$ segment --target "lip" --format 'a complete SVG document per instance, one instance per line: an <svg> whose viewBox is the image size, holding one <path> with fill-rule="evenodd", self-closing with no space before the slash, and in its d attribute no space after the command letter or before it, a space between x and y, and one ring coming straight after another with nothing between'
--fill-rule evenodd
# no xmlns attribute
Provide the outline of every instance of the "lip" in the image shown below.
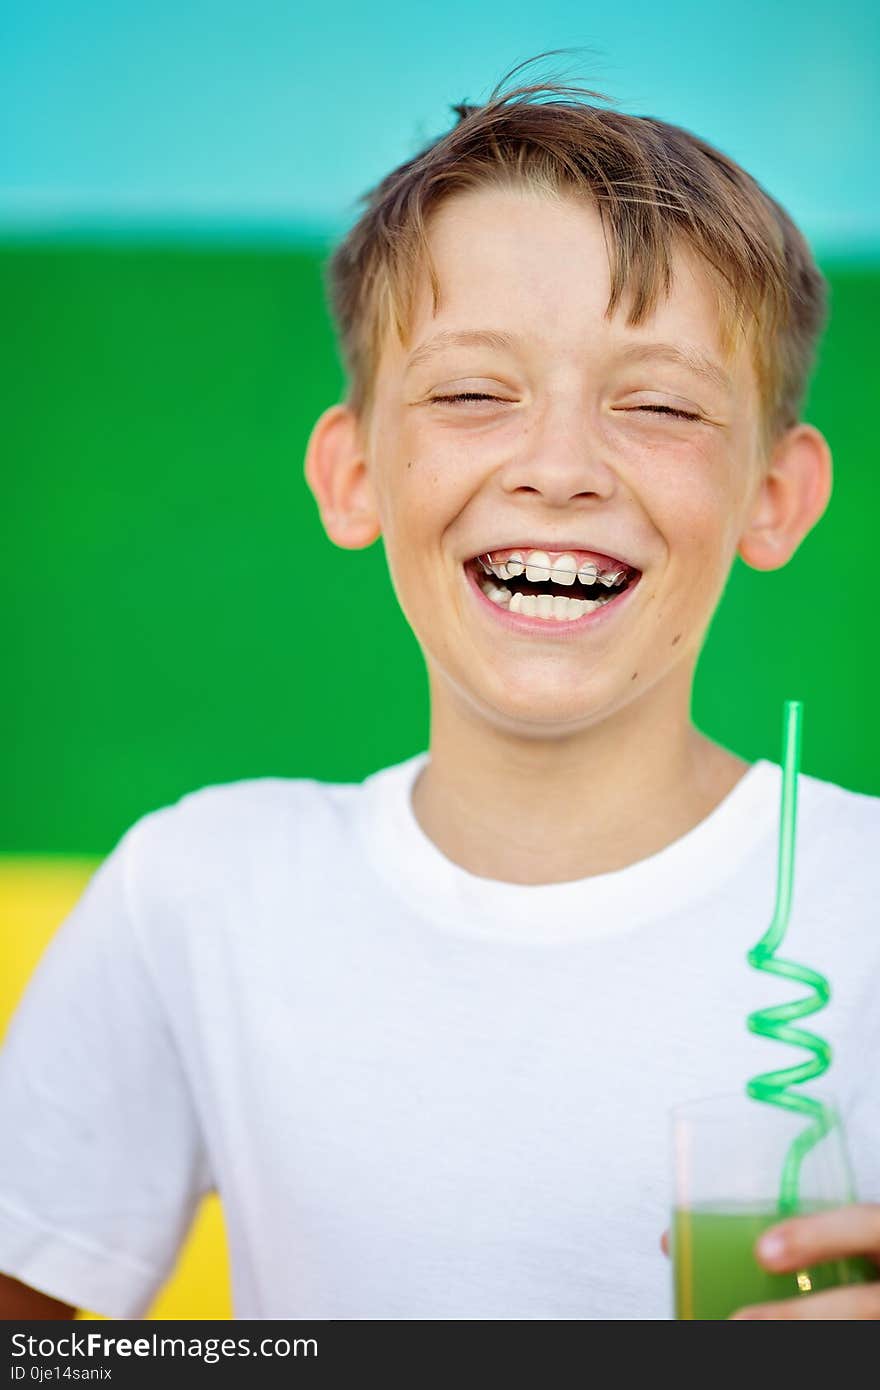
<svg viewBox="0 0 880 1390"><path fill-rule="evenodd" d="M586 632L603 628L624 608L628 600L637 589L642 578L642 572L615 598L579 618L567 621L533 618L521 614L511 613L491 601L481 590L473 566L475 561L467 561L463 566L467 582L477 601L501 626L521 635L560 640L571 640Z"/></svg>
<svg viewBox="0 0 880 1390"><path fill-rule="evenodd" d="M511 542L504 544L494 544L486 547L469 558L469 562L494 551L519 550L525 553L532 551L542 551L550 553L562 554L566 552L581 552L602 557L612 563L623 565L632 570L639 569L637 565L625 558L614 554L586 546L579 542L554 541L533 543Z"/></svg>

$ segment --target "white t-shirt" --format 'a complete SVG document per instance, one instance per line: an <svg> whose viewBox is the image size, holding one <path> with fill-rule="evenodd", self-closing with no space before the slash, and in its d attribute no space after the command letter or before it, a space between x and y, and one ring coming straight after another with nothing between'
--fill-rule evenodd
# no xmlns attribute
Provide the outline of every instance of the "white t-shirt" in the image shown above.
<svg viewBox="0 0 880 1390"><path fill-rule="evenodd" d="M220 1192L229 1237L235 1317L345 1319L664 1319L672 1316L670 1265L658 1246L670 1206L669 1106L742 1088L752 1075L805 1061L803 1051L749 1033L747 1013L804 995L803 989L748 967L745 955L769 926L775 901L780 766L759 760L708 818L662 851L621 870L570 882L523 886L477 877L451 862L421 831L409 793L428 751L352 784L268 777L206 787L136 821L102 864L51 942L13 1019L0 1059L0 1270L72 1304L115 1318L142 1318L172 1269L203 1193ZM796 884L784 955L828 975L831 1003L804 1024L833 1043L832 1070L804 1090L837 1095L846 1119L860 1198L880 1200L880 799L800 776Z"/></svg>

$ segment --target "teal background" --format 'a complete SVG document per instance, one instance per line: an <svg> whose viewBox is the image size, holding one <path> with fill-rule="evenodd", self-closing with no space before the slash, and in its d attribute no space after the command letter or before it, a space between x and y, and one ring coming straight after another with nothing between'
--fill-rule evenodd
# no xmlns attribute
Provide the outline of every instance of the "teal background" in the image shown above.
<svg viewBox="0 0 880 1390"><path fill-rule="evenodd" d="M150 0L4 0L0 19L0 222L41 235L76 228L183 235L295 237L307 226L336 229L351 223L360 193L450 125L450 103L482 100L512 66L549 49L572 48L516 79L534 81L550 68L617 101L621 110L675 122L720 146L779 198L822 253L840 246L878 248L880 183L873 175L880 115L880 7L872 0L746 0L707 12L705 0L628 0L623 6L592 0L453 0L339 0L327 5L305 5L296 0Z"/></svg>
<svg viewBox="0 0 880 1390"><path fill-rule="evenodd" d="M7 5L0 23L0 195L2 430L2 722L6 734L0 801L0 851L105 854L136 817L204 784L269 774L353 781L428 744L425 666L390 584L381 539L363 552L340 551L327 540L302 468L313 420L344 388L321 284L322 264L367 187L451 123L451 102L481 99L511 65L546 49L580 43L593 51L547 61L637 113L652 113L692 128L745 164L802 225L832 286L832 317L804 415L830 439L836 484L829 511L785 570L757 575L737 560L702 656L694 696L695 722L741 756L779 758L783 699L804 699L803 770L880 795L877 623L869 563L880 494L875 414L880 306L880 211L873 177L880 46L875 8L855 3L742 8L722 36L706 28L703 5L550 6L451 4L438 11L386 4L361 12L346 4L305 16L294 5L218 3L207 18L179 7L46 3Z"/></svg>

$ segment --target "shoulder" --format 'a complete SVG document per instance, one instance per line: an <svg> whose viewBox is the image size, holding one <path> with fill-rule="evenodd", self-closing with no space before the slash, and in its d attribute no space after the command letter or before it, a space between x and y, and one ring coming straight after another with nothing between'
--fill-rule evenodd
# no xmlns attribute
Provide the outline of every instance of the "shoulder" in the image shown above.
<svg viewBox="0 0 880 1390"><path fill-rule="evenodd" d="M137 824L165 825L194 834L215 833L256 824L273 823L277 818L299 813L306 809L315 809L330 802L337 785L311 778L288 778L276 776L267 776L205 785L184 794L174 802L168 803L142 816Z"/></svg>
<svg viewBox="0 0 880 1390"><path fill-rule="evenodd" d="M835 940L860 940L875 953L875 968L880 970L880 937L877 930L876 907L880 894L880 797L827 780L801 775L799 788L795 854L795 879L801 902L825 920L826 932L832 923Z"/></svg>
<svg viewBox="0 0 880 1390"><path fill-rule="evenodd" d="M358 783L330 783L311 778L289 778L269 776L207 785L184 794L178 800L143 814L125 834L132 882L147 890L166 886L178 892L209 891L212 897L232 882L250 879L274 861L290 862L320 840L332 836L339 821L359 790Z"/></svg>
<svg viewBox="0 0 880 1390"><path fill-rule="evenodd" d="M860 846L873 842L876 851L880 849L880 795L857 791L830 780L802 774L799 779L799 799L809 817L812 832L820 838L841 840Z"/></svg>

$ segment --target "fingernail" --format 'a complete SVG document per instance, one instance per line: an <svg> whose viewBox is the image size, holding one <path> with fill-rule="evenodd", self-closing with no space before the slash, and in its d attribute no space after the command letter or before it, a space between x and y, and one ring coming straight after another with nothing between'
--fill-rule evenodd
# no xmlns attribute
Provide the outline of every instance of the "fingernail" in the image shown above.
<svg viewBox="0 0 880 1390"><path fill-rule="evenodd" d="M763 1258L774 1260L781 1258L785 1249L785 1239L780 1233L771 1232L761 1236L759 1243L759 1253Z"/></svg>

